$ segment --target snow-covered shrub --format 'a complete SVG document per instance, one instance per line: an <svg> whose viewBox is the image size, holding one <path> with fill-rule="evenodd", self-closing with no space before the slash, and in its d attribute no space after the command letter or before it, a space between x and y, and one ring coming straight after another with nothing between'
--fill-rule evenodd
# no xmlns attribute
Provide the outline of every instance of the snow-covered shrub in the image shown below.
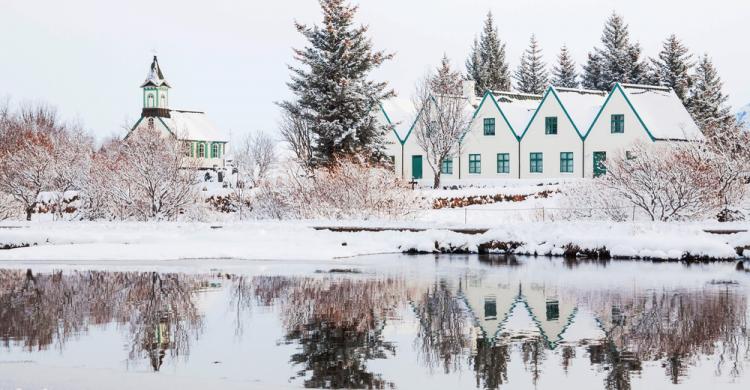
<svg viewBox="0 0 750 390"><path fill-rule="evenodd" d="M692 220L716 216L719 210L740 201L744 196L744 185L728 172L729 161L702 143L680 143L648 145L637 143L631 149L631 153L614 156L606 161L607 174L595 180L595 185L605 190L601 192L595 191L587 192L591 203L603 195L612 202L625 201L647 215L652 220L664 221L681 220Z"/></svg>
<svg viewBox="0 0 750 390"><path fill-rule="evenodd" d="M283 175L262 185L254 199L254 212L260 216L276 218L328 218L333 219L356 218L398 218L413 212L420 207L419 200L407 184L396 177L392 170L359 157L340 158L329 166L315 170L311 175L302 169L294 167L288 167Z"/></svg>

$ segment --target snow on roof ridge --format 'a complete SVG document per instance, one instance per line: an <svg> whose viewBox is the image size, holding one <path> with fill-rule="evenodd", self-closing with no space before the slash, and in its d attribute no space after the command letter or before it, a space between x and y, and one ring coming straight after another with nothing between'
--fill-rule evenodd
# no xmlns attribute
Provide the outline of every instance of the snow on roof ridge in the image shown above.
<svg viewBox="0 0 750 390"><path fill-rule="evenodd" d="M666 92L670 92L672 89L668 87L651 85L639 84L631 84L621 83L620 86L624 88L642 89L647 90L656 90Z"/></svg>
<svg viewBox="0 0 750 390"><path fill-rule="evenodd" d="M585 89L579 88L575 88L557 87L553 86L552 88L559 92L574 92L584 94L593 94L605 96L608 92L609 91L599 90Z"/></svg>
<svg viewBox="0 0 750 390"><path fill-rule="evenodd" d="M525 93L517 91L502 91L490 90L491 93L497 95L513 95L518 96L533 97L537 97L541 99L543 96L539 94L535 94Z"/></svg>

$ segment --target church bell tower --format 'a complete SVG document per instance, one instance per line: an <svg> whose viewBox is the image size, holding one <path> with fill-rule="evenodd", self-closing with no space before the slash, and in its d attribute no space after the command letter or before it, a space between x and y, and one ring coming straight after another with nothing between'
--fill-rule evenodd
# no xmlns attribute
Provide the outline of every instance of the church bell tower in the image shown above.
<svg viewBox="0 0 750 390"><path fill-rule="evenodd" d="M170 117L169 110L169 90L171 87L165 79L158 62L157 56L154 56L148 75L145 81L141 86L143 93L143 107L142 116L147 116Z"/></svg>

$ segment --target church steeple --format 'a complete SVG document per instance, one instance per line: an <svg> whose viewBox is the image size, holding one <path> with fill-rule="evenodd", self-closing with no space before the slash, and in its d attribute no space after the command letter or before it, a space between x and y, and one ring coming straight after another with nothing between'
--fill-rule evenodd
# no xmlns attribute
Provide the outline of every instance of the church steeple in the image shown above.
<svg viewBox="0 0 750 390"><path fill-rule="evenodd" d="M157 56L154 56L147 78L141 86L143 90L143 106L144 116L147 112L151 116L169 116L168 110L169 94L169 90L171 87L165 78L158 62Z"/></svg>

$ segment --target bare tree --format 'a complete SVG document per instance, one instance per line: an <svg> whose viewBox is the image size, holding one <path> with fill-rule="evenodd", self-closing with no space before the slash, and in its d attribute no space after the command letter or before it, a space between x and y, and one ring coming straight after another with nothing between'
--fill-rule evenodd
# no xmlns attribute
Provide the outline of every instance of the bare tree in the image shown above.
<svg viewBox="0 0 750 390"><path fill-rule="evenodd" d="M282 117L279 125L281 134L283 138L287 143L289 147L296 157L297 163L307 171L311 172L314 166L313 154L314 142L314 135L305 116L298 112L298 108L284 108L282 112Z"/></svg>
<svg viewBox="0 0 750 390"><path fill-rule="evenodd" d="M234 190L234 195L241 220L243 217L243 210L246 204L249 203L248 192L251 188L259 187L268 177L270 171L277 161L277 157L275 152L276 142L272 137L263 132L259 132L253 135L247 135L235 151L235 166L237 169L237 180Z"/></svg>
<svg viewBox="0 0 750 390"><path fill-rule="evenodd" d="M456 154L460 139L466 131L471 119L470 112L467 108L471 106L466 98L452 93L453 87L450 91L436 90L435 86L449 86L461 83L460 74L444 70L445 62L437 74L429 74L422 80L417 83L413 102L420 110L414 132L415 138L419 147L424 151L428 164L434 172L434 189L440 186L442 164L447 159Z"/></svg>
<svg viewBox="0 0 750 390"><path fill-rule="evenodd" d="M0 190L23 207L27 220L30 220L42 192L52 189L54 177L53 169L54 165L54 138L65 129L58 119L55 109L45 104L33 104L29 103L22 106L17 113L11 113L6 105L3 109L2 130L2 140L0 150Z"/></svg>
<svg viewBox="0 0 750 390"><path fill-rule="evenodd" d="M198 195L197 190L198 179L196 166L193 160L185 157L185 146L171 137L165 137L156 130L140 129L123 141L109 146L114 154L108 158L104 158L101 162L107 164L97 173L106 175L109 179L109 195L117 208L124 211L123 217L131 217L140 220L166 219L173 220L196 204Z"/></svg>

